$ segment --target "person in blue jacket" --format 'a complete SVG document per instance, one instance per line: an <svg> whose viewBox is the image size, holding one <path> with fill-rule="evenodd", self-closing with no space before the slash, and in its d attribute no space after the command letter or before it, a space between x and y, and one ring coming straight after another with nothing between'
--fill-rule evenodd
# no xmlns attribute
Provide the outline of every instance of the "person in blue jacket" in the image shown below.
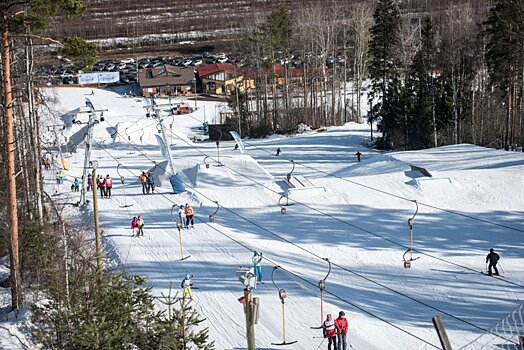
<svg viewBox="0 0 524 350"><path fill-rule="evenodd" d="M149 195L150 191L152 193L154 193L155 186L155 182L154 177L151 173L148 173L147 176L147 192Z"/></svg>

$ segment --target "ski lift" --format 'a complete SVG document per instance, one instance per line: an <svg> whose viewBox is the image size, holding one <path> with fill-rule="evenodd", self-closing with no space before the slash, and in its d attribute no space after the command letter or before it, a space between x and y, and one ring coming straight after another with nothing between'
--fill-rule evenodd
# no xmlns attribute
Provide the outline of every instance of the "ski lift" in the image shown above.
<svg viewBox="0 0 524 350"><path fill-rule="evenodd" d="M413 229L414 219L418 212L419 208L418 204L416 200L411 201L416 204L416 210L412 217L408 219L408 224L410 228L410 248L404 252L403 257L404 264L404 268L407 269L411 267L411 262L418 259L420 257L414 258L413 257ZM406 259L406 256L408 252L410 254L409 259Z"/></svg>
<svg viewBox="0 0 524 350"><path fill-rule="evenodd" d="M281 214L286 214L286 206L290 206L294 204L295 203L289 203L289 199L287 191L286 193L279 198L278 205L280 206ZM282 203L282 199L284 198L286 199L286 203Z"/></svg>
<svg viewBox="0 0 524 350"><path fill-rule="evenodd" d="M127 127L125 130L124 128L124 133L125 133L128 139L128 141L131 141L131 136L127 133L127 129L128 129Z"/></svg>
<svg viewBox="0 0 524 350"><path fill-rule="evenodd" d="M323 260L324 260L328 263L329 267L328 273L326 275L322 280L320 280L318 285L320 290L320 310L321 318L320 327L309 327L312 329L322 329L323 317L323 292L325 288L325 282L330 274L332 267L331 263L328 258L323 258Z"/></svg>
<svg viewBox="0 0 524 350"><path fill-rule="evenodd" d="M220 207L218 203L218 201L213 201L217 206L217 207L214 212L215 213L210 214L209 216L209 220L210 222L214 222L215 220L215 216L217 213Z"/></svg>
<svg viewBox="0 0 524 350"><path fill-rule="evenodd" d="M178 260L181 261L185 260L191 257L191 255L184 256L183 248L181 231L182 227L182 223L178 220L176 214L174 213L174 209L177 208L178 210L179 206L180 205L174 204L173 205L171 209L171 214L174 221L176 222L178 231L179 233L180 253L181 258Z"/></svg>
<svg viewBox="0 0 524 350"><path fill-rule="evenodd" d="M286 333L285 312L285 304L286 292L282 287L282 289L278 287L275 281L274 274L275 276L275 271L280 267L276 265L273 269L272 274L272 281L275 287L278 291L278 294L281 301L282 307L282 327L283 341L280 343L270 343L273 345L281 346L286 345L290 345L296 343L297 343L297 341L293 341L289 342L286 341Z"/></svg>
<svg viewBox="0 0 524 350"><path fill-rule="evenodd" d="M206 159L211 158L208 156L206 156L203 161L205 165L206 168L209 168L210 166L210 164L208 163L206 163Z"/></svg>
<svg viewBox="0 0 524 350"><path fill-rule="evenodd" d="M286 176L288 183L291 179L291 176L295 168L295 164L294 160L291 160L293 166L292 169Z"/></svg>
<svg viewBox="0 0 524 350"><path fill-rule="evenodd" d="M162 131L161 127L158 123L156 127L158 133L161 134L162 132Z"/></svg>
<svg viewBox="0 0 524 350"><path fill-rule="evenodd" d="M131 206L134 204L127 204L126 198L125 187L125 178L120 172L120 168L122 165L120 162L117 166L117 173L120 178L121 184L122 182L123 190L124 200L124 204L119 207L126 208ZM94 182L94 179L93 180Z"/></svg>

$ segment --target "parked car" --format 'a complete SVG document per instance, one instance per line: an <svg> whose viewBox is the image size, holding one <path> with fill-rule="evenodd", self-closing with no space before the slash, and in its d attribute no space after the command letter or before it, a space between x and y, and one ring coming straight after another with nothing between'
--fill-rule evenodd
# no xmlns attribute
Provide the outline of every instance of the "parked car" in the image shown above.
<svg viewBox="0 0 524 350"><path fill-rule="evenodd" d="M193 65L196 66L201 65L203 64L203 60L199 58L195 59L192 62Z"/></svg>
<svg viewBox="0 0 524 350"><path fill-rule="evenodd" d="M126 63L122 62L120 62L120 63L116 65L116 69L117 67L120 71L121 70L125 68L126 68Z"/></svg>
<svg viewBox="0 0 524 350"><path fill-rule="evenodd" d="M228 60L228 58L226 57L220 57L215 60L219 63L226 63Z"/></svg>
<svg viewBox="0 0 524 350"><path fill-rule="evenodd" d="M183 66L186 67L190 67L188 66L192 65L193 61L190 59L185 59L182 63Z"/></svg>
<svg viewBox="0 0 524 350"><path fill-rule="evenodd" d="M135 63L135 62L134 58L126 58L122 60L119 62L127 64L134 63Z"/></svg>
<svg viewBox="0 0 524 350"><path fill-rule="evenodd" d="M107 71L113 71L111 70L115 69L115 65L112 63L110 63L106 65L104 70Z"/></svg>

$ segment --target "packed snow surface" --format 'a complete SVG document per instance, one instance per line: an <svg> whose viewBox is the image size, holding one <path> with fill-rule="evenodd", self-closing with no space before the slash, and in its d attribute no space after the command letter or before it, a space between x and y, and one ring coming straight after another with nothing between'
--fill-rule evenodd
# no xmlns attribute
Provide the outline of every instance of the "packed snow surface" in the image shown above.
<svg viewBox="0 0 524 350"><path fill-rule="evenodd" d="M328 312L336 316L343 309L349 322L349 340L354 349L429 349L441 347L432 323L432 316L441 315L452 344L457 349L483 334L520 304L524 294L524 155L463 144L417 151L381 153L363 147L363 139L369 137L369 126L350 123L321 132L308 132L292 137L277 136L264 139L244 139L246 150L244 156L234 149L234 141L208 142L193 143L188 136L195 133L205 120L213 123L218 103L198 101L197 111L189 115L169 116L167 110L162 112L175 168L182 173L187 192L174 195L168 181L158 182L155 194L143 195L137 177L143 169L171 175L154 136L158 131L158 121L145 117L144 101L107 91L76 88L48 89L48 94L55 97L55 115L44 122L51 124L63 119L68 127L59 136L68 139L83 127L71 124L71 114L83 109L85 96L89 98L97 109L107 109L101 122L95 126L92 159L98 162L100 174L114 177L113 198L99 200L104 249L108 260L133 273L145 275L157 296L167 293L170 281L177 288L186 272L194 275L196 307L202 314L218 349L246 349L245 316L237 299L243 294L243 287L234 274L238 266L250 266L253 250L262 251L265 259L262 265L264 284L260 284L253 293L261 301L256 336L257 349L280 349L274 343L282 343L282 308L277 289L271 281L273 265L281 265L274 273L275 282L288 293L285 301L286 341L299 341L287 349L319 349L322 332L316 328ZM84 142L77 142L76 150L67 160L66 183L59 187L53 183L56 170L45 173L48 188L59 193L55 198L64 202L76 202L80 195L67 192L71 181L82 176ZM195 229L182 230L183 252L174 220L179 204L191 203L196 213ZM491 246L500 254L504 278L493 278L480 274L486 269L485 258ZM314 190L304 187L286 199L280 198L287 191L286 176L290 175L306 178ZM413 226L414 259L409 270L403 267L403 255L410 245L410 231L407 220L415 214L417 203L418 209ZM139 214L145 219L145 237L133 238L129 227L132 217ZM326 282L322 318L318 282L328 274L328 263L321 258L328 258L334 264ZM412 165L424 168L433 176L427 177L412 169ZM81 209L71 209L71 215L86 215ZM356 161L357 150L363 153L361 162ZM214 222L209 222L209 215L216 213ZM181 262L181 254L192 256ZM279 157L275 155L276 148L283 150ZM279 202L287 211L283 216Z"/></svg>

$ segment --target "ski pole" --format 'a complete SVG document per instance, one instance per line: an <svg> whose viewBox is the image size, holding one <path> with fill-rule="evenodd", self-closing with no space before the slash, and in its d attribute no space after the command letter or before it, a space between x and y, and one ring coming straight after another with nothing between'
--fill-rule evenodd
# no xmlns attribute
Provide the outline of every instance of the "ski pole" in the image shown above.
<svg viewBox="0 0 524 350"><path fill-rule="evenodd" d="M498 264L502 272L502 273L506 273L505 272L503 268L500 263Z"/></svg>
<svg viewBox="0 0 524 350"><path fill-rule="evenodd" d="M324 342L326 338L324 336L323 339L319 345L318 348L320 348ZM315 337L318 338L320 337Z"/></svg>

